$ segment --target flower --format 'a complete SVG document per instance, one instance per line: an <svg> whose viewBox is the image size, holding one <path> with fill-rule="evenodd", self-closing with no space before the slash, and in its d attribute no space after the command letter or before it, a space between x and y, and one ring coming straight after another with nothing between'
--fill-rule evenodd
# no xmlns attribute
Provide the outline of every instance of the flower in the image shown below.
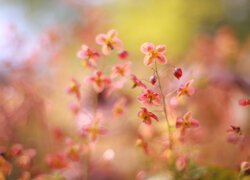
<svg viewBox="0 0 250 180"><path fill-rule="evenodd" d="M138 118L139 116L142 120L143 118L143 122L149 125L152 123L151 117L152 118L153 118L157 121L159 121L158 117L153 113L148 111L145 107L141 107L141 111L138 112Z"/></svg>
<svg viewBox="0 0 250 180"><path fill-rule="evenodd" d="M152 43L148 42L147 42L143 44L142 43L141 49L140 47L141 52L145 54L146 56L144 58L144 63L146 66L150 65L153 61L154 60L158 61L159 63L163 64L167 62L167 60L164 54L163 53L165 52L166 48L166 46L161 44L156 46Z"/></svg>
<svg viewBox="0 0 250 180"><path fill-rule="evenodd" d="M178 79L180 79L182 75L182 69L177 67L175 67L174 70L174 76Z"/></svg>
<svg viewBox="0 0 250 180"><path fill-rule="evenodd" d="M126 106L126 102L127 102L126 98L123 97L121 98L113 105L112 112L113 117L116 117L122 115L124 113Z"/></svg>
<svg viewBox="0 0 250 180"><path fill-rule="evenodd" d="M197 120L193 118L192 117L192 112L188 112L182 117L178 117L176 121L176 128L181 128L181 134L184 135L187 128L194 128L199 127L199 123L198 120Z"/></svg>
<svg viewBox="0 0 250 180"><path fill-rule="evenodd" d="M112 29L113 30L108 31L108 33L106 34L101 34L97 35L96 39L96 43L100 45L102 45L102 53L105 55L109 55L114 48L119 48L123 45L122 44L121 40L117 38L117 33L116 31Z"/></svg>
<svg viewBox="0 0 250 180"><path fill-rule="evenodd" d="M87 82L93 83L93 86L95 90L99 93L103 91L105 84L109 85L110 83L111 85L111 78L108 77L104 75L103 74L100 70L96 70L94 73L94 75L89 76L84 80Z"/></svg>
<svg viewBox="0 0 250 180"><path fill-rule="evenodd" d="M24 150L22 145L20 144L15 144L11 147L10 151L10 155L13 157L21 154L23 151Z"/></svg>
<svg viewBox="0 0 250 180"><path fill-rule="evenodd" d="M193 82L193 80L191 80L187 82L183 85L182 83L181 85L177 91L177 96L179 97L183 95L187 95L190 96L194 94L194 89L195 88L191 87L191 85Z"/></svg>
<svg viewBox="0 0 250 180"><path fill-rule="evenodd" d="M247 106L250 105L250 99L244 98L239 100L239 105L243 106Z"/></svg>
<svg viewBox="0 0 250 180"><path fill-rule="evenodd" d="M98 52L90 48L86 45L82 45L82 48L79 52L78 50L77 56L82 59L86 60L86 63L88 67L91 67L96 66L97 62L97 58L101 57L100 56Z"/></svg>
<svg viewBox="0 0 250 180"><path fill-rule="evenodd" d="M154 85L157 81L157 77L154 75L150 76L150 80L149 78L151 84Z"/></svg>
<svg viewBox="0 0 250 180"><path fill-rule="evenodd" d="M186 156L182 155L181 155L176 159L175 163L175 167L178 171L182 171L186 166L186 160L187 160Z"/></svg>
<svg viewBox="0 0 250 180"><path fill-rule="evenodd" d="M106 128L99 126L99 122L98 120L94 120L94 121L82 127L81 132L82 136L83 135L87 134L89 137L90 141L95 141L97 137L98 133L99 134L101 135L106 134L107 130Z"/></svg>
<svg viewBox="0 0 250 180"><path fill-rule="evenodd" d="M240 168L242 172L244 172L250 169L250 163L246 161L242 162L240 167L242 168Z"/></svg>
<svg viewBox="0 0 250 180"><path fill-rule="evenodd" d="M228 134L229 133L227 137L227 141L231 143L235 143L233 144L239 143L243 145L246 140L246 136L242 134L241 129L239 126L235 126L231 125L227 130Z"/></svg>
<svg viewBox="0 0 250 180"><path fill-rule="evenodd" d="M158 93L153 91L153 90L146 88L148 89L143 89L142 93L138 95L137 99L140 101L141 101L142 104L146 106L148 105L148 106L152 105L156 105L156 106L160 105L161 101L161 95Z"/></svg>
<svg viewBox="0 0 250 180"><path fill-rule="evenodd" d="M72 82L71 83L67 89L67 93L71 94L75 94L75 95L79 101L81 97L80 90L80 83L76 80L73 78L72 77Z"/></svg>
<svg viewBox="0 0 250 180"><path fill-rule="evenodd" d="M131 79L133 82L134 83L132 88L134 88L138 86L140 86L144 88L146 88L146 85L145 84L140 81L142 80L140 80L133 74L129 75L131 76Z"/></svg>
<svg viewBox="0 0 250 180"><path fill-rule="evenodd" d="M137 133L138 137L136 140L136 146L141 147L142 147L145 153L148 154L149 154L148 148L148 144L144 139L141 134Z"/></svg>
<svg viewBox="0 0 250 180"><path fill-rule="evenodd" d="M127 51L125 50L120 50L117 54L118 58L121 60L125 60L129 55Z"/></svg>
<svg viewBox="0 0 250 180"><path fill-rule="evenodd" d="M126 62L128 63L120 64L116 65L112 67L112 72L111 77L113 78L119 75L124 76L128 75L130 74L130 70L129 68L131 64L131 62Z"/></svg>
<svg viewBox="0 0 250 180"><path fill-rule="evenodd" d="M68 162L67 162L66 158L63 153L59 152L58 153L50 154L47 155L45 159L47 165L52 169L62 169L67 167L68 166Z"/></svg>

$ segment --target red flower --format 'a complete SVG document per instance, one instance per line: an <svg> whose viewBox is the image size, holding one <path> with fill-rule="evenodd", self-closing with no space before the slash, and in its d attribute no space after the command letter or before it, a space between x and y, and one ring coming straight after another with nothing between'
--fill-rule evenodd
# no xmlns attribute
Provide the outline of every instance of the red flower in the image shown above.
<svg viewBox="0 0 250 180"><path fill-rule="evenodd" d="M194 128L199 127L199 121L193 118L192 117L192 112L188 112L182 117L178 117L176 121L176 128L181 128L181 132L183 136L184 135L186 130L186 129L190 128Z"/></svg>
<svg viewBox="0 0 250 180"><path fill-rule="evenodd" d="M193 80L191 80L187 82L183 85L184 84L182 84L177 91L177 96L179 97L183 95L187 95L190 96L194 94L194 89L195 88L191 87L191 85L193 82Z"/></svg>
<svg viewBox="0 0 250 180"><path fill-rule="evenodd" d="M97 62L97 58L101 57L100 56L98 52L90 48L86 45L82 45L82 48L77 54L78 57L83 59L86 60L86 64L89 68L90 67L96 66Z"/></svg>
<svg viewBox="0 0 250 180"><path fill-rule="evenodd" d="M120 50L117 54L118 58L121 60L123 60L127 58L129 54L128 53L126 50Z"/></svg>
<svg viewBox="0 0 250 180"><path fill-rule="evenodd" d="M144 59L144 64L147 66L151 64L152 64L153 60L155 60L162 64L166 63L167 61L167 60L164 54L163 53L165 52L166 48L166 46L161 44L156 46L152 43L148 42L147 42L143 44L142 44L141 48L141 52L145 54L146 55Z"/></svg>
<svg viewBox="0 0 250 180"><path fill-rule="evenodd" d="M159 93L152 91L154 90L148 89L143 89L142 93L138 95L137 99L140 101L141 101L142 104L147 106L148 104L148 106L155 105L157 106L161 104L161 95Z"/></svg>
<svg viewBox="0 0 250 180"><path fill-rule="evenodd" d="M145 84L141 82L142 81L138 79L135 75L131 74L130 77L131 75L131 79L133 82L134 83L132 88L134 88L138 86L140 86L144 88L146 88L146 85Z"/></svg>
<svg viewBox="0 0 250 180"><path fill-rule="evenodd" d="M154 85L157 81L157 77L154 75L150 76L150 80L149 78L151 84Z"/></svg>
<svg viewBox="0 0 250 180"><path fill-rule="evenodd" d="M138 116L142 119L143 119L143 122L150 125L152 122L151 118L153 118L157 121L159 121L158 117L153 113L148 111L146 108L142 107L141 106L141 111L138 112Z"/></svg>
<svg viewBox="0 0 250 180"><path fill-rule="evenodd" d="M100 70L96 70L94 73L94 75L89 76L84 80L87 82L93 83L93 86L95 90L99 93L103 91L105 84L109 85L110 83L111 85L111 78L108 77L104 75L103 74Z"/></svg>
<svg viewBox="0 0 250 180"><path fill-rule="evenodd" d="M244 99L240 99L239 101L239 105L244 106L246 106L250 105L250 99L242 98Z"/></svg>
<svg viewBox="0 0 250 180"><path fill-rule="evenodd" d="M182 69L177 67L175 67L174 70L174 76L178 79L180 79L182 75Z"/></svg>

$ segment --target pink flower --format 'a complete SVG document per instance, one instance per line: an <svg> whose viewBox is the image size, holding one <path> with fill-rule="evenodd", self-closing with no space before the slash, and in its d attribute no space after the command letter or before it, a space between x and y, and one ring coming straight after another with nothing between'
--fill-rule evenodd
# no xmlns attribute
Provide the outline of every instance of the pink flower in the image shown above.
<svg viewBox="0 0 250 180"><path fill-rule="evenodd" d="M150 76L150 80L149 78L151 84L154 85L157 81L157 77L154 75Z"/></svg>
<svg viewBox="0 0 250 180"><path fill-rule="evenodd" d="M199 123L198 120L197 120L193 118L192 117L192 112L188 112L182 117L178 117L176 121L176 128L181 128L181 134L184 135L186 130L186 129L191 128L195 128L199 127Z"/></svg>
<svg viewBox="0 0 250 180"><path fill-rule="evenodd" d="M15 144L11 147L10 151L10 155L13 157L19 155L23 152L24 149L22 145L20 144Z"/></svg>
<svg viewBox="0 0 250 180"><path fill-rule="evenodd" d="M178 79L180 79L182 75L182 69L177 67L175 67L174 70L174 76Z"/></svg>
<svg viewBox="0 0 250 180"><path fill-rule="evenodd" d="M148 111L146 108L142 107L141 106L141 111L138 112L138 118L139 116L142 120L143 118L143 122L149 125L152 123L151 117L152 118L153 118L157 121L159 121L158 117L153 113Z"/></svg>
<svg viewBox="0 0 250 180"><path fill-rule="evenodd" d="M159 63L163 64L167 62L167 60L164 54L163 53L165 52L166 48L166 46L161 44L162 45L157 45L155 48L155 45L153 43L147 42L143 44L142 43L141 49L140 47L141 52L145 54L146 55L144 59L144 63L146 66L150 65L153 61L154 60L158 61Z"/></svg>
<svg viewBox="0 0 250 180"><path fill-rule="evenodd" d="M125 50L120 50L117 54L118 58L121 60L125 60L129 55L127 51Z"/></svg>
<svg viewBox="0 0 250 180"><path fill-rule="evenodd" d="M106 34L101 34L97 35L96 39L96 43L100 45L102 45L102 51L104 55L109 55L114 48L119 48L123 45L122 44L121 40L117 38L117 32L115 30L111 30Z"/></svg>
<svg viewBox="0 0 250 180"><path fill-rule="evenodd" d="M136 140L136 146L141 147L142 147L145 153L148 154L149 154L148 145L148 144L144 139L141 134L138 133L138 138Z"/></svg>
<svg viewBox="0 0 250 180"><path fill-rule="evenodd" d="M243 145L246 140L246 136L242 134L241 129L239 126L233 126L231 125L227 130L228 134L229 133L227 137L227 141L231 143L235 143L233 144L240 143L238 144Z"/></svg>
<svg viewBox="0 0 250 180"><path fill-rule="evenodd" d="M54 169L62 169L67 167L68 165L68 161L66 159L65 155L59 152L60 153L48 154L45 159L46 163L49 167L49 168Z"/></svg>
<svg viewBox="0 0 250 180"><path fill-rule="evenodd" d="M99 125L99 121L96 120L92 122L91 123L84 126L83 127L81 130L82 130L81 133L83 135L87 134L90 140L91 141L95 141L97 137L97 135L101 135L106 134L107 130L106 128L102 127Z"/></svg>
<svg viewBox="0 0 250 180"><path fill-rule="evenodd" d="M82 45L82 49L79 51L78 51L77 55L78 57L83 59L86 60L86 63L88 67L91 67L96 66L97 62L97 58L101 57L100 56L98 52L90 48L86 45Z"/></svg>
<svg viewBox="0 0 250 180"><path fill-rule="evenodd" d="M250 99L244 98L239 100L239 105L243 106L247 106L250 105Z"/></svg>
<svg viewBox="0 0 250 180"><path fill-rule="evenodd" d="M181 155L176 159L175 163L175 167L178 171L182 171L186 166L186 160L187 162L186 156L182 155Z"/></svg>
<svg viewBox="0 0 250 180"><path fill-rule="evenodd" d="M193 80L191 80L187 82L183 85L182 83L181 85L177 91L177 96L179 97L183 95L185 95L190 96L194 94L194 89L191 85L193 82Z"/></svg>
<svg viewBox="0 0 250 180"><path fill-rule="evenodd" d="M134 88L138 86L140 86L144 88L146 88L146 85L145 84L141 82L142 81L138 79L135 75L131 74L130 77L131 75L131 79L133 82L134 83L132 88Z"/></svg>
<svg viewBox="0 0 250 180"><path fill-rule="evenodd" d="M241 168L240 168L242 172L244 172L250 169L250 163L246 161L245 161L241 163Z"/></svg>
<svg viewBox="0 0 250 180"><path fill-rule="evenodd" d="M129 70L131 63L132 62L126 62L128 63L120 64L116 65L112 67L112 72L111 77L113 77L113 78L119 75L124 76L129 75L130 73L130 68Z"/></svg>
<svg viewBox="0 0 250 180"><path fill-rule="evenodd" d="M80 90L80 83L76 80L73 78L72 77L72 81L70 85L67 89L67 93L71 94L75 94L75 95L79 101L81 97Z"/></svg>
<svg viewBox="0 0 250 180"><path fill-rule="evenodd" d="M96 70L94 73L94 75L89 76L84 80L87 82L93 83L93 86L95 90L99 93L103 91L105 84L107 85L111 84L111 78L108 77L104 75L103 74L100 70Z"/></svg>
<svg viewBox="0 0 250 180"><path fill-rule="evenodd" d="M113 117L116 117L122 115L124 113L126 106L126 104L127 100L123 97L121 98L113 105L112 112Z"/></svg>
<svg viewBox="0 0 250 180"><path fill-rule="evenodd" d="M148 106L152 105L156 105L157 106L161 104L161 95L158 93L153 91L153 90L146 88L148 89L143 89L142 93L138 95L137 99L140 101L141 101L142 104L147 106L148 104Z"/></svg>

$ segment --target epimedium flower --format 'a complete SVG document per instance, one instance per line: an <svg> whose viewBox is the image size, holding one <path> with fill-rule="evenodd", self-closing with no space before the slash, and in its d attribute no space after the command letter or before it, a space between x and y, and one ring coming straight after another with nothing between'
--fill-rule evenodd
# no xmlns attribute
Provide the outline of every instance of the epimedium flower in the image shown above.
<svg viewBox="0 0 250 180"><path fill-rule="evenodd" d="M185 155L181 155L176 159L175 163L175 167L178 171L182 171L184 168L185 170L186 164L187 159Z"/></svg>
<svg viewBox="0 0 250 180"><path fill-rule="evenodd" d="M75 95L79 101L81 98L80 87L80 83L75 79L73 77L71 83L67 89L67 93L71 94L75 94Z"/></svg>
<svg viewBox="0 0 250 180"><path fill-rule="evenodd" d="M194 119L192 116L192 112L187 112L184 116L180 117L177 118L176 123L176 128L181 128L181 134L184 135L186 130L187 129L192 128L196 128L200 126L198 125L200 125L198 120Z"/></svg>
<svg viewBox="0 0 250 180"><path fill-rule="evenodd" d="M153 63L154 59L155 60L160 63L163 64L167 62L167 59L163 53L165 52L166 48L166 46L161 44L156 46L153 43L147 42L143 44L142 45L140 49L143 54L147 55L144 58L144 63L147 67L148 66Z"/></svg>
<svg viewBox="0 0 250 180"><path fill-rule="evenodd" d="M63 153L59 152L56 153L52 154L50 154L46 155L45 159L46 163L48 166L50 168L54 170L66 168L68 165L68 161L66 159L65 155Z"/></svg>
<svg viewBox="0 0 250 180"><path fill-rule="evenodd" d="M179 79L181 78L182 74L182 69L177 67L174 68L174 73L173 73L176 78Z"/></svg>
<svg viewBox="0 0 250 180"><path fill-rule="evenodd" d="M103 74L100 70L96 70L94 73L94 75L89 76L84 80L87 82L89 82L93 84L93 87L96 91L97 92L99 93L102 92L105 86L105 84L107 85L111 84L112 80L111 82L111 78L104 75Z"/></svg>
<svg viewBox="0 0 250 180"><path fill-rule="evenodd" d="M137 133L138 137L136 140L136 146L143 148L143 149L146 154L149 154L148 145L148 143L146 142L141 134Z"/></svg>
<svg viewBox="0 0 250 180"><path fill-rule="evenodd" d="M112 72L111 77L113 78L119 75L124 76L129 75L130 73L130 68L131 62L126 62L128 63L120 64L116 65L112 67Z"/></svg>
<svg viewBox="0 0 250 180"><path fill-rule="evenodd" d="M153 113L148 111L145 107L141 107L141 111L138 112L138 118L139 116L142 120L143 118L143 122L149 125L152 123L152 118L153 118L157 121L159 121L158 117Z"/></svg>
<svg viewBox="0 0 250 180"><path fill-rule="evenodd" d="M126 108L126 102L127 102L126 98L123 97L121 98L113 105L112 112L113 117L116 117L121 115L125 113L124 112Z"/></svg>
<svg viewBox="0 0 250 180"><path fill-rule="evenodd" d="M194 80L190 80L184 84L181 84L178 90L177 91L177 96L179 97L185 95L189 96L193 95L195 90L194 89L191 85L192 85L193 81Z"/></svg>
<svg viewBox="0 0 250 180"><path fill-rule="evenodd" d="M239 100L239 105L243 106L247 106L250 105L250 99L244 98Z"/></svg>
<svg viewBox="0 0 250 180"><path fill-rule="evenodd" d="M109 55L114 48L119 48L123 45L122 44L121 40L117 38L117 33L116 31L112 29L113 30L108 31L108 33L106 34L101 34L97 35L96 39L96 43L100 45L102 45L102 53L105 55Z"/></svg>
<svg viewBox="0 0 250 180"><path fill-rule="evenodd" d="M96 51L90 48L86 45L82 45L82 48L79 52L78 50L77 56L80 58L85 60L86 61L86 65L89 67L93 67L96 66L97 62L97 58L101 57L100 56L100 54Z"/></svg>
<svg viewBox="0 0 250 180"><path fill-rule="evenodd" d="M133 84L132 88L134 88L138 86L145 88L146 88L146 86L143 82L142 84L142 81L137 78L134 74L129 75L131 76L131 80L132 80L134 84Z"/></svg>
<svg viewBox="0 0 250 180"><path fill-rule="evenodd" d="M143 105L148 106L154 105L159 106L161 103L161 95L158 93L148 88L147 89L143 89L141 94L138 95L137 98Z"/></svg>
<svg viewBox="0 0 250 180"><path fill-rule="evenodd" d="M156 75L154 75L150 76L150 80L149 78L151 84L154 85L155 85L156 81L157 83L157 79Z"/></svg>
<svg viewBox="0 0 250 180"><path fill-rule="evenodd" d="M120 60L123 60L127 59L127 58L129 55L127 51L125 50L122 50L118 51L117 55Z"/></svg>
<svg viewBox="0 0 250 180"><path fill-rule="evenodd" d="M235 126L231 125L227 130L228 134L229 133L227 137L227 141L234 144L239 143L243 144L246 140L246 136L243 134L242 133L241 128L239 126Z"/></svg>

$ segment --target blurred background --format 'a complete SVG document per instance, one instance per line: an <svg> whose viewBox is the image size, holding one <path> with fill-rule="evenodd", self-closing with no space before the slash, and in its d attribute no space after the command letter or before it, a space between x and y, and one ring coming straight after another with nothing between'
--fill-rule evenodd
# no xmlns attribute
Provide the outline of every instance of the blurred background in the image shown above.
<svg viewBox="0 0 250 180"><path fill-rule="evenodd" d="M197 136L201 137L196 145L188 145L193 148L183 147L180 151L194 153L198 164L211 167L225 168L225 174L218 179L227 179L234 178L241 161L246 160L249 152L249 143L242 150L226 141L227 134L226 130L231 125L240 126L245 136L250 137L250 107L243 107L238 104L239 98L250 98L250 0L216 0L202 1L192 0L186 1L180 0L43 0L0 0L0 146L10 146L14 143L20 143L27 147L37 148L37 162L41 162L40 168L44 168L43 157L46 153L55 151L61 147L61 143L53 144L54 140L49 133L53 127L59 127L68 135L75 137L72 122L75 118L68 108L68 104L73 99L64 91L73 76L82 83L85 76L92 73L89 69L83 67L80 60L76 55L82 44L86 44L100 52L100 48L95 42L96 34L105 33L111 29L116 29L119 37L123 42L123 48L129 52L129 59L132 63L132 72L143 79L147 79L153 73L143 65L143 55L140 51L140 46L145 42L152 42L156 44L166 44L167 48L166 54L169 64L181 67L183 71L183 78L179 81L172 76L172 71L169 73L164 70L167 66L162 66L164 88L166 92L170 91L191 78L195 80L194 86L196 90L195 95L182 101L178 110L169 107L171 112L176 115L171 116L173 123L177 115L182 115L188 110L193 111L194 117L200 121L202 130ZM153 178L157 172L164 172L156 162L155 167L150 169L150 160L139 150L135 146L136 132L141 123L137 116L139 108L139 103L133 100L141 91L131 89L132 83L127 81L125 88L110 100L114 101L121 95L125 96L130 99L127 111L122 118L108 123L109 133L101 137L93 156L93 162L92 179L102 179L94 175L105 173L101 170L104 166L101 162L102 154L109 148L115 153L114 159L109 165L109 174L102 175L108 179L134 179L136 173L143 169L149 171L149 176ZM104 59L109 66L118 62L115 53ZM156 125L156 135L164 131L165 123L161 122ZM161 173L158 174L154 179L161 179Z"/></svg>

